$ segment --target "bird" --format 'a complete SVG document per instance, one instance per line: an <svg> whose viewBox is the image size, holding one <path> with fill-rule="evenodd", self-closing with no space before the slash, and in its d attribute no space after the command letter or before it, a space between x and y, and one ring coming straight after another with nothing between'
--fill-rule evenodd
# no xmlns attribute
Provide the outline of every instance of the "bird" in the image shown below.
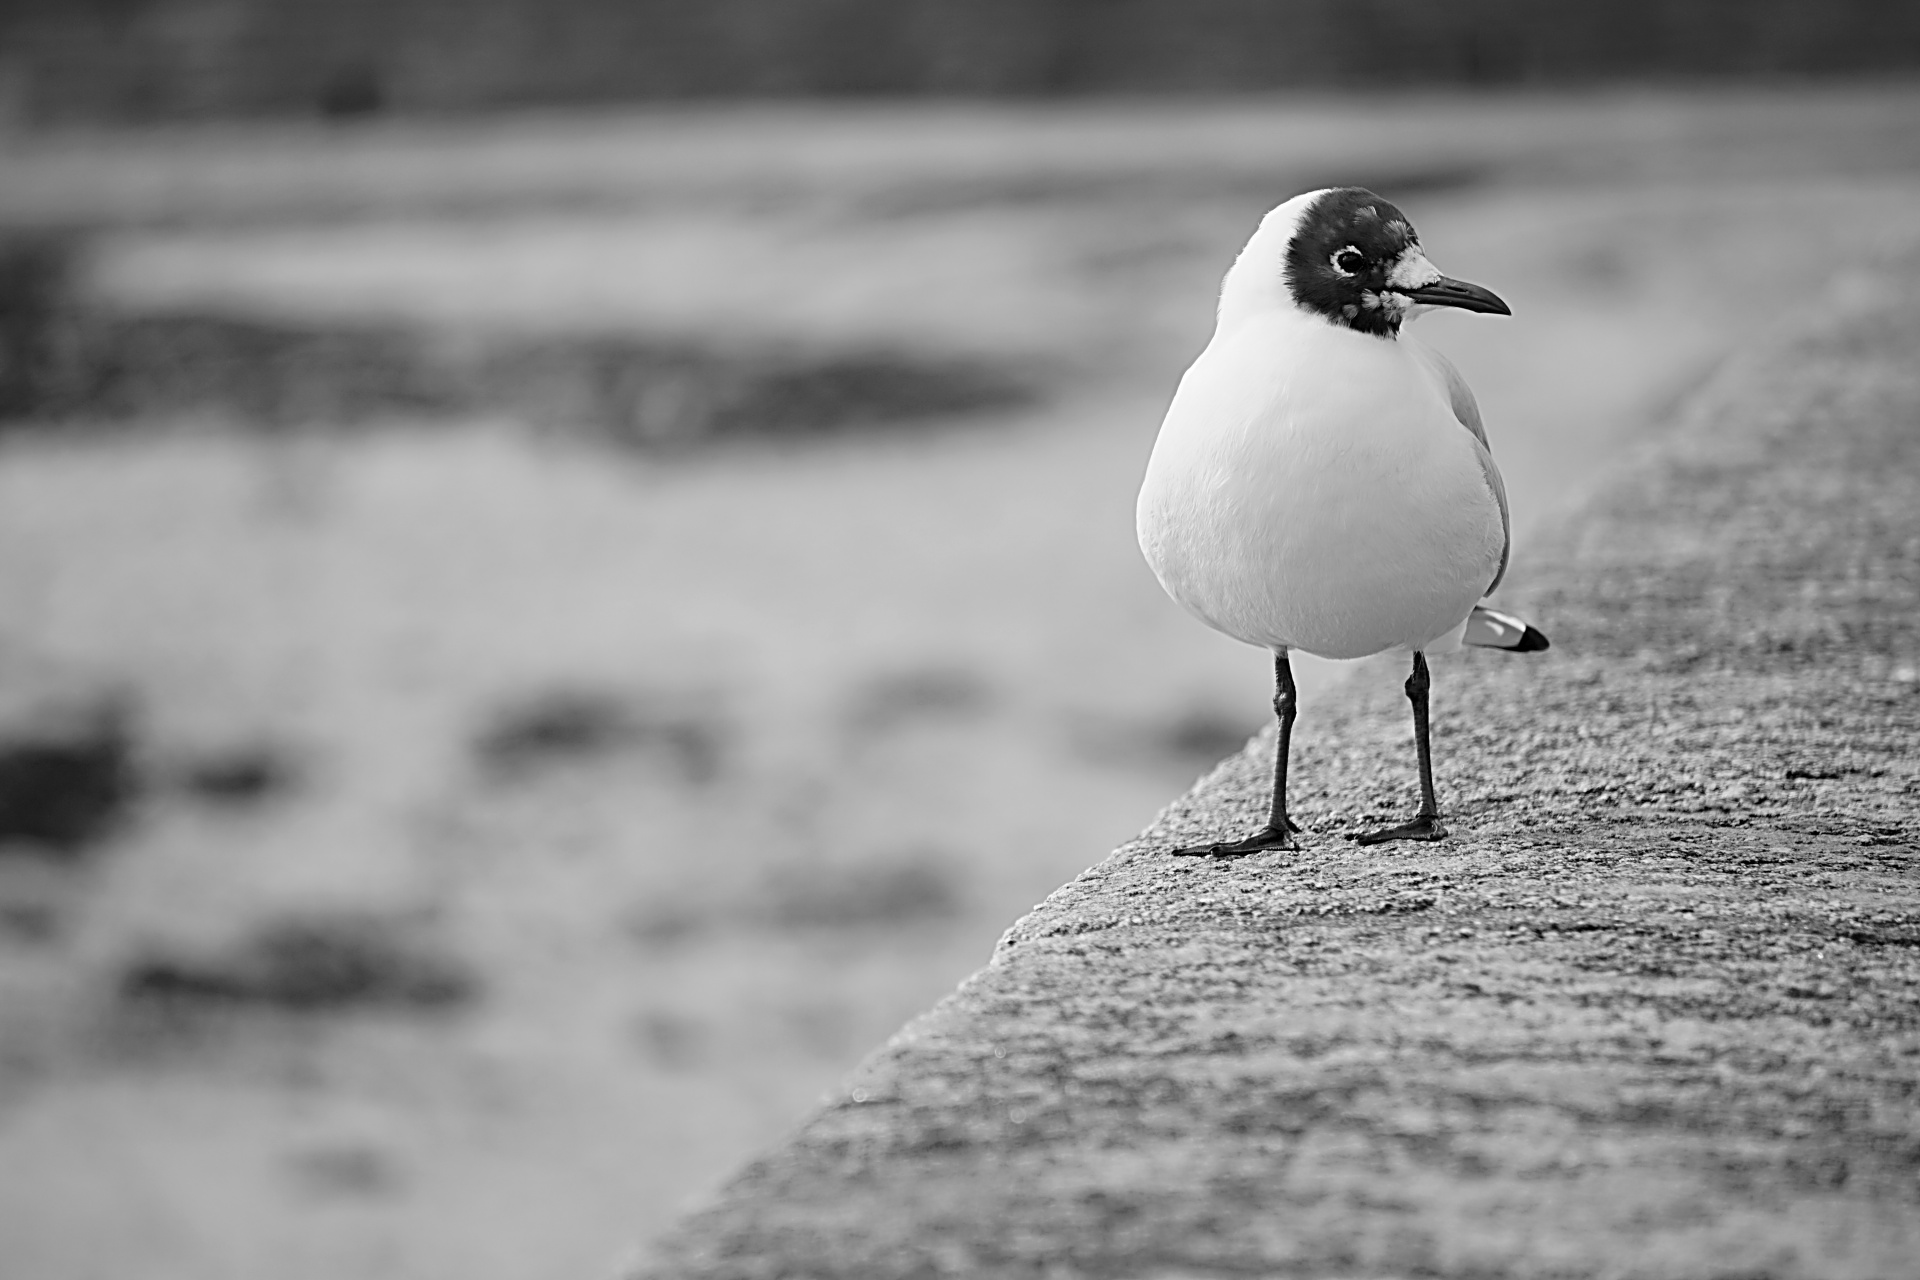
<svg viewBox="0 0 1920 1280"><path fill-rule="evenodd" d="M1213 336L1179 382L1151 452L1136 506L1137 535L1146 562L1170 597L1211 628L1274 653L1277 747L1269 821L1248 837L1176 848L1174 855L1226 858L1298 847L1287 805L1287 770L1297 702L1290 652L1347 660L1395 650L1412 656L1404 691L1411 705L1420 784L1420 808L1411 821L1355 836L1361 844L1446 838L1432 780L1427 656L1470 644L1526 653L1549 648L1548 637L1531 623L1482 604L1504 578L1512 546L1508 499L1474 395L1449 359L1404 331L1407 321L1438 307L1510 317L1510 306L1486 288L1445 276L1431 264L1410 221L1398 207L1363 187L1338 187L1302 192L1266 213L1223 279Z"/></svg>

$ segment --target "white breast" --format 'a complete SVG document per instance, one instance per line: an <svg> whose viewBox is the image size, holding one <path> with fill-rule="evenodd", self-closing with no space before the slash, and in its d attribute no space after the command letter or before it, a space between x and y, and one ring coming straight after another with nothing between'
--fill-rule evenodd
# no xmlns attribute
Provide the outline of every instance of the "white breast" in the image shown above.
<svg viewBox="0 0 1920 1280"><path fill-rule="evenodd" d="M1224 328L1183 378L1156 443L1137 505L1137 528L1145 557L1169 594L1206 623L1247 643L1342 658L1427 645L1456 627L1489 587L1505 544L1501 517L1472 437L1458 421L1431 373L1402 341L1362 335L1293 310L1269 310Z"/></svg>

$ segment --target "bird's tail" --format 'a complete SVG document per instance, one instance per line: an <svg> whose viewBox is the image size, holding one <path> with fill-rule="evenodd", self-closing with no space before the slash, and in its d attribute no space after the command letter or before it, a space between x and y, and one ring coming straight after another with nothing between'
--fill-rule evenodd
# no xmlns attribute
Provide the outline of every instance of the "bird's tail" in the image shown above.
<svg viewBox="0 0 1920 1280"><path fill-rule="evenodd" d="M1483 606L1475 606L1467 620L1460 640L1467 645L1523 652L1543 651L1549 648L1549 640L1545 634L1525 621Z"/></svg>

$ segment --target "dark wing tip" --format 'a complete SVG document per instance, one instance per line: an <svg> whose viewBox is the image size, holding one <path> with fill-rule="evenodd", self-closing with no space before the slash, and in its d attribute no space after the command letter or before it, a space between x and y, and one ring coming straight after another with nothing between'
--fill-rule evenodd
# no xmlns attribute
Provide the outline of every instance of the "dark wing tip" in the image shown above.
<svg viewBox="0 0 1920 1280"><path fill-rule="evenodd" d="M1529 623L1520 639L1513 647L1517 652L1534 652L1547 650L1550 646L1549 638L1540 630Z"/></svg>

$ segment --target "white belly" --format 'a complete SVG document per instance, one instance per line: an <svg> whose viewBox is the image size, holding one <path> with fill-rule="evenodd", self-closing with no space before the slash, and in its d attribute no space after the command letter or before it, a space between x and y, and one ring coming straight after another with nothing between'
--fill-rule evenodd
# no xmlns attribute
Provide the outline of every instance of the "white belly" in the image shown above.
<svg viewBox="0 0 1920 1280"><path fill-rule="evenodd" d="M1208 348L1183 381L1154 450L1136 512L1142 551L1169 594L1206 623L1247 643L1341 659L1428 645L1456 627L1488 589L1500 560L1506 534L1474 440L1416 360L1399 343L1324 326L1305 336L1290 324L1275 331L1251 325Z"/></svg>

